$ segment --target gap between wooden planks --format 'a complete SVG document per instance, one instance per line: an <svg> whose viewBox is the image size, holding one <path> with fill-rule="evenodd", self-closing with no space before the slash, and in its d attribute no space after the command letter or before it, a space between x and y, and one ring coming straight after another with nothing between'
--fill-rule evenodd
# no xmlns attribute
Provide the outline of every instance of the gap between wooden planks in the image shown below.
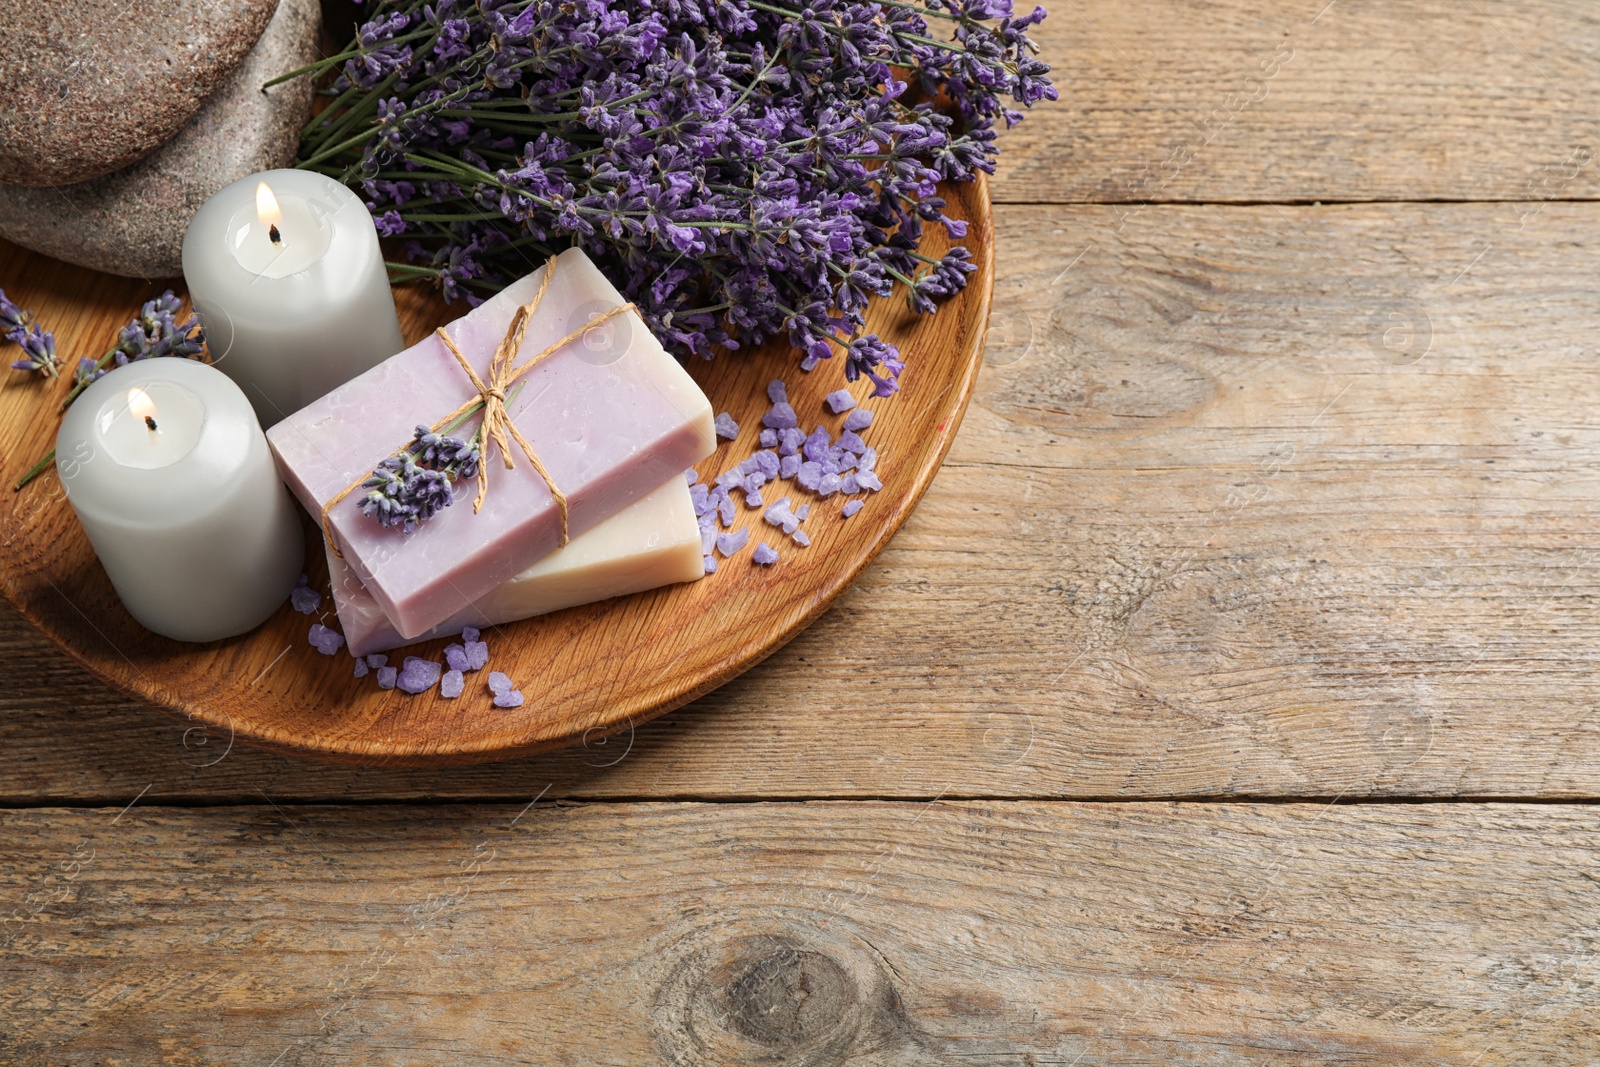
<svg viewBox="0 0 1600 1067"><path fill-rule="evenodd" d="M987 367L948 462L918 511L879 560L821 621L754 672L659 722L557 757L439 773L322 767L250 751L132 706L84 676L13 619L0 632L12 669L0 719L0 801L20 804L126 797L153 782L152 799L252 803L258 784L295 800L516 797L529 781L552 782L557 795L604 797L986 796L1600 796L1598 570L1600 558L1600 396L1591 367L1600 326L1591 280L1600 274L1600 204L1151 207L1126 220L1107 207L1000 208L996 311Z"/></svg>
<svg viewBox="0 0 1600 1067"><path fill-rule="evenodd" d="M741 805L456 806L430 810L363 806L9 811L0 816L4 897L35 896L29 912L0 926L8 977L0 988L0 1062L98 1065L128 1063L681 1064L790 1063L919 1067L960 1064L1284 1064L1441 1065L1580 1064L1600 1056L1600 1033L1591 1025L1597 811L1573 806L1392 806L857 802Z"/></svg>

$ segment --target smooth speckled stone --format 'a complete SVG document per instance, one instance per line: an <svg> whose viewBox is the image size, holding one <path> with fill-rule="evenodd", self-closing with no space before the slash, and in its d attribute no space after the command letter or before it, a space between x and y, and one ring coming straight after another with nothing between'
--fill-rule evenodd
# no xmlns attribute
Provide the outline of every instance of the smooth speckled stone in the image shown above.
<svg viewBox="0 0 1600 1067"><path fill-rule="evenodd" d="M112 0L0 0L0 25L5 27L0 63L0 182L25 185L72 184L122 169L167 142L228 77L259 38L277 6L277 0L167 0L159 4Z"/></svg>
<svg viewBox="0 0 1600 1067"><path fill-rule="evenodd" d="M51 188L0 185L0 236L47 255L101 271L149 279L181 275L181 244L187 225L200 206L225 184L245 175L290 164L312 102L312 80L303 77L262 92L265 81L316 60L320 15L318 0L282 0L269 25L238 69L171 141L151 155L118 172L86 182Z"/></svg>

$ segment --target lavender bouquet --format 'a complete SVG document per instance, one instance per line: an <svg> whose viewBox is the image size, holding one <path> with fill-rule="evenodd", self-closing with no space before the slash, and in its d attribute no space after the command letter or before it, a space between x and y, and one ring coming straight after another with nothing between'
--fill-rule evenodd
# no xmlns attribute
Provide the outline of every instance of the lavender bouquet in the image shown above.
<svg viewBox="0 0 1600 1067"><path fill-rule="evenodd" d="M995 169L995 123L1021 120L1014 108L1057 96L1027 34L1045 12L1016 15L1004 0L380 0L348 50L296 74L337 70L331 103L305 132L300 165L335 175L363 192L384 236L402 238L409 263L390 265L397 277L432 278L451 299L496 291L563 247L581 245L633 302L664 344L704 357L786 335L808 369L839 352L849 381L868 375L878 396L893 393L903 361L896 348L864 330L866 302L902 283L911 306L923 313L963 287L974 264L959 243L937 259L919 251L924 224L942 225L958 242L967 226L946 216L935 185Z"/></svg>

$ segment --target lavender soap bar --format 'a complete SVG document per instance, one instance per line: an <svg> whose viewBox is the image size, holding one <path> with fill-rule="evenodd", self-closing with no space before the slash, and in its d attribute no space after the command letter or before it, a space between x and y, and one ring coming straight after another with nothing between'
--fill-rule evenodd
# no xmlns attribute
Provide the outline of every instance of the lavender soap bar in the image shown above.
<svg viewBox="0 0 1600 1067"><path fill-rule="evenodd" d="M709 400L631 311L597 325L540 362L506 389L509 419L531 445L568 501L568 535L575 539L711 453L716 443ZM473 512L474 481L455 485L455 502L408 535L382 526L359 511L360 490L342 499L328 514L332 540L403 639L414 639L469 609L473 602L561 547L562 517L557 501L521 449L513 443L509 471L497 447L487 455L489 488L481 511ZM267 434L285 480L312 515L412 439L417 424L431 424L478 395L462 366L434 334L276 424ZM580 249L557 256L554 275L529 322L515 362L520 364L624 300ZM518 308L535 299L545 267L541 267L445 329L482 379ZM455 433L465 437L478 425L476 416Z"/></svg>

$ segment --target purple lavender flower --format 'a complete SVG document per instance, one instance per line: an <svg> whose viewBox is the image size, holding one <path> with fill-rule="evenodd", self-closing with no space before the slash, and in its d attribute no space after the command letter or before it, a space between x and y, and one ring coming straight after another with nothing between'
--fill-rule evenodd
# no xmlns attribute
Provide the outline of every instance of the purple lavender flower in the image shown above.
<svg viewBox="0 0 1600 1067"><path fill-rule="evenodd" d="M453 502L452 486L455 480L475 478L482 455L477 436L467 442L437 433L425 426L418 426L412 443L398 454L382 460L361 486L366 492L359 500L360 511L386 528L398 528L407 535Z"/></svg>

